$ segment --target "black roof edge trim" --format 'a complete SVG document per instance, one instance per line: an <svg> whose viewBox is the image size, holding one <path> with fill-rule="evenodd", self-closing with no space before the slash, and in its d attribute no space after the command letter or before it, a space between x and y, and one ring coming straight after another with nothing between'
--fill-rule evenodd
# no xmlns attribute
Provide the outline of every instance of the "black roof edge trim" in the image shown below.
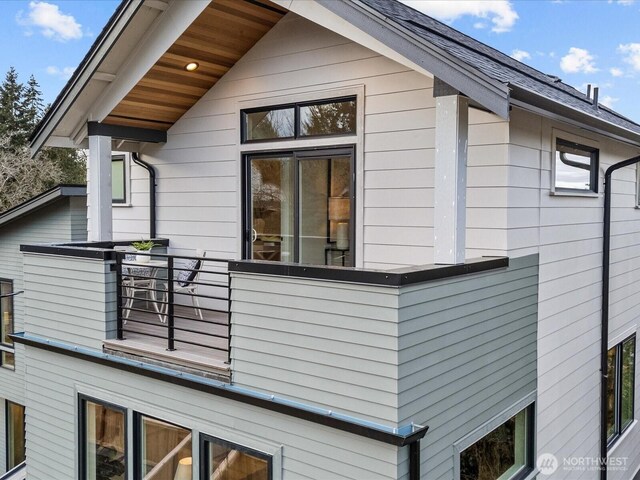
<svg viewBox="0 0 640 480"><path fill-rule="evenodd" d="M0 212L0 225L19 219L41 208L45 207L61 198L72 197L83 197L87 195L86 185L70 184L59 184L3 212Z"/></svg>
<svg viewBox="0 0 640 480"><path fill-rule="evenodd" d="M345 267L319 266L252 260L229 261L229 272L254 273L337 281L397 287L453 277L507 267L509 266L509 257L483 257L467 260L464 264L454 265L430 265L405 268L385 271Z"/></svg>
<svg viewBox="0 0 640 480"><path fill-rule="evenodd" d="M519 107L525 109L529 107L536 109L538 114L562 121L574 124L574 126L580 127L598 134L635 146L640 146L640 134L629 130L600 118L593 116L581 111L560 104L543 96L517 86L510 85L511 91L511 102L515 107Z"/></svg>
<svg viewBox="0 0 640 480"><path fill-rule="evenodd" d="M47 254L51 255L75 257L87 258L103 260L115 260L115 254L114 247L119 246L128 246L136 240L128 240L104 242L77 242L61 244L28 244L20 245L20 252ZM150 239L159 246L167 247L169 244L169 239Z"/></svg>
<svg viewBox="0 0 640 480"><path fill-rule="evenodd" d="M395 446L402 447L415 442L423 438L427 432L428 426L417 427L415 431L407 435L388 432L372 427L355 423L349 421L286 404L271 401L266 398L255 397L220 386L196 382L183 377L174 376L139 366L110 358L91 355L72 347L64 348L44 341L26 337L21 333L10 335L14 342L95 363L166 382L207 393L304 420Z"/></svg>
<svg viewBox="0 0 640 480"><path fill-rule="evenodd" d="M167 132L162 130L118 125L91 121L87 122L88 136L97 135L107 136L118 139L151 143L167 143Z"/></svg>

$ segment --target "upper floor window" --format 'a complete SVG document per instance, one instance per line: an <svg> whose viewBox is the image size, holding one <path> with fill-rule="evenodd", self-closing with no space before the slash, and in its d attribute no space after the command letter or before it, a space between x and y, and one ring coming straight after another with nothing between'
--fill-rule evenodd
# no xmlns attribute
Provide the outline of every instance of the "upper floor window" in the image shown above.
<svg viewBox="0 0 640 480"><path fill-rule="evenodd" d="M625 430L634 420L635 363L636 339L634 335L611 348L608 352L607 385L606 405L607 413L607 434L609 445L613 444Z"/></svg>
<svg viewBox="0 0 640 480"><path fill-rule="evenodd" d="M554 189L562 191L598 192L598 174L599 152L597 148L587 146L557 138L554 165Z"/></svg>
<svg viewBox="0 0 640 480"><path fill-rule="evenodd" d="M266 454L213 437L201 433L200 451L202 464L201 475L201 480L215 479L235 479L272 480L272 457Z"/></svg>
<svg viewBox="0 0 640 480"><path fill-rule="evenodd" d="M7 400L5 404L6 431L7 467L7 471L13 469L21 463L25 461L25 407L19 404Z"/></svg>
<svg viewBox="0 0 640 480"><path fill-rule="evenodd" d="M0 299L0 311L2 319L0 326L0 351L1 349L0 364L3 367L12 369L15 367L14 346L13 340L9 336L14 333L14 311L13 282L10 280L4 280L0 279L0 295L3 295Z"/></svg>
<svg viewBox="0 0 640 480"><path fill-rule="evenodd" d="M126 159L125 155L114 155L112 158L112 203L117 204L122 204L127 202L127 176Z"/></svg>
<svg viewBox="0 0 640 480"><path fill-rule="evenodd" d="M275 106L267 108L257 108L249 109L241 111L242 123L242 143L305 138L323 136L352 135L356 133L356 101L355 97L342 98Z"/></svg>

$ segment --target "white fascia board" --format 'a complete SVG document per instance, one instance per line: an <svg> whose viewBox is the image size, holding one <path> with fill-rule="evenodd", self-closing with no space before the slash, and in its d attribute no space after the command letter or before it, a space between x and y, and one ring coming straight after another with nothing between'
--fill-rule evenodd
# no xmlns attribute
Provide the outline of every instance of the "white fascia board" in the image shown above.
<svg viewBox="0 0 640 480"><path fill-rule="evenodd" d="M103 121L109 114L153 66L156 62L173 44L203 11L209 4L210 0L192 0L188 1L174 1L162 14L157 21L130 55L128 60L119 71L116 78L105 90L92 107L88 116L89 121Z"/></svg>
<svg viewBox="0 0 640 480"><path fill-rule="evenodd" d="M487 76L470 66L422 39L393 21L355 0L350 2L329 0L277 0L274 2L293 12L403 65L430 77L437 76L484 107L505 119L509 119L509 90L507 86Z"/></svg>
<svg viewBox="0 0 640 480"><path fill-rule="evenodd" d="M30 147L32 155L35 155L44 145L63 117L87 84L91 79L92 75L96 72L102 61L142 4L142 0L131 0L129 4L125 7L116 21L114 21L109 32L104 37L102 43L98 46L93 54L82 66L82 71L79 72L72 86L66 92L63 98L54 106L55 110L51 115L47 122L40 130L31 143Z"/></svg>

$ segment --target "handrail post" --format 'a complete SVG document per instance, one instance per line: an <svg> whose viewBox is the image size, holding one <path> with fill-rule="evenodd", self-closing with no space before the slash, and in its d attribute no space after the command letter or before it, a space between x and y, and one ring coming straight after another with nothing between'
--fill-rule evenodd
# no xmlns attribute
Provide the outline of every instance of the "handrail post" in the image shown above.
<svg viewBox="0 0 640 480"><path fill-rule="evenodd" d="M120 252L116 252L116 289L117 311L116 310L117 318L117 327L116 331L118 340L124 340L123 331L123 311L122 309L123 305L123 301L122 297L123 293L123 288L122 281L123 283L122 272L122 257Z"/></svg>
<svg viewBox="0 0 640 480"><path fill-rule="evenodd" d="M170 255L167 259L168 274L167 283L167 314L168 336L168 351L175 351L174 341L175 339L174 322L174 286L173 282L174 274L174 258Z"/></svg>

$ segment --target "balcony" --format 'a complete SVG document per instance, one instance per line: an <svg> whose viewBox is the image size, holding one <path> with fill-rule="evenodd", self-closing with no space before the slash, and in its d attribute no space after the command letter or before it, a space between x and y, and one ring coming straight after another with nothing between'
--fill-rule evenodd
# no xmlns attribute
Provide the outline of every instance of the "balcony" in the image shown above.
<svg viewBox="0 0 640 480"><path fill-rule="evenodd" d="M116 251L117 318L116 339L105 341L105 348L182 364L201 370L227 371L230 360L230 315L229 311L230 285L227 260L208 258L203 256L191 257L152 253L131 253Z"/></svg>

